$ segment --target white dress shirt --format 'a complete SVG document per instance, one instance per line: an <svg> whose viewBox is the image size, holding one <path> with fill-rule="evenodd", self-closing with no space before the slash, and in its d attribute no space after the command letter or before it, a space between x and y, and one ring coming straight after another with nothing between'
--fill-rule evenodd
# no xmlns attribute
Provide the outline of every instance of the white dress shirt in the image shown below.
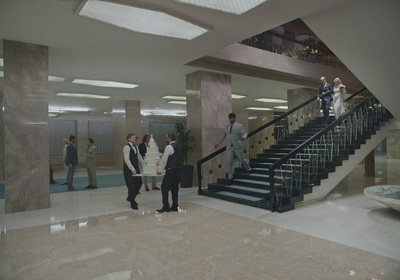
<svg viewBox="0 0 400 280"><path fill-rule="evenodd" d="M162 173L165 172L165 168L169 157L170 155L174 154L174 148L170 145L176 141L171 141L169 145L167 145L162 156L161 161L160 159L160 164L158 168L158 172Z"/></svg>

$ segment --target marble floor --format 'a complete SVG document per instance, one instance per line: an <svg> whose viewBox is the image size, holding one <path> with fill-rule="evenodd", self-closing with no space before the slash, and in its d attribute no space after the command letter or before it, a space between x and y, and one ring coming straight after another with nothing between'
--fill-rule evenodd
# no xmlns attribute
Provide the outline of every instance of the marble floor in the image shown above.
<svg viewBox="0 0 400 280"><path fill-rule="evenodd" d="M384 157L376 157L376 177L365 177L363 164L358 165L334 190L324 201L302 206L292 211L280 214L197 195L197 188L180 189L180 211L161 214L154 213L161 205L161 191L142 191L137 199L139 211L131 210L125 200L127 193L126 186L92 190L51 194L51 208L10 214L4 214L4 200L0 200L0 279L192 279L376 279L400 279L400 214L363 195L363 189L368 186L383 184L400 184L400 160L391 160ZM112 169L101 169L98 174L113 174L122 172ZM55 179L63 177L63 172L55 172ZM85 170L79 170L77 176L85 176Z"/></svg>

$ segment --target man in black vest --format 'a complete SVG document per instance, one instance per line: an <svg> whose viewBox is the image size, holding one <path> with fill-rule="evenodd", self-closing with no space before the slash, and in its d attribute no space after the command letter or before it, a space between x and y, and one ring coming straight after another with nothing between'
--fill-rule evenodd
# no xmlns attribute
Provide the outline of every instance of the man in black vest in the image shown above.
<svg viewBox="0 0 400 280"><path fill-rule="evenodd" d="M157 175L161 175L164 170L165 172L165 176L163 179L161 187L163 207L156 212L161 213L173 211L178 212L178 196L180 177L181 172L182 168L182 164L181 149L178 143L175 142L176 138L175 134L169 132L166 136L166 140L168 144L165 149L158 168ZM171 190L172 200L172 207L169 206L169 202L168 197L169 190Z"/></svg>
<svg viewBox="0 0 400 280"><path fill-rule="evenodd" d="M123 169L125 181L128 189L128 196L127 200L131 203L131 208L138 211L138 205L135 199L142 185L142 176L135 176L140 174L139 162L143 164L144 162L136 146L138 139L135 134L131 133L127 135L128 144L124 146L123 151L124 160L123 161L124 165Z"/></svg>

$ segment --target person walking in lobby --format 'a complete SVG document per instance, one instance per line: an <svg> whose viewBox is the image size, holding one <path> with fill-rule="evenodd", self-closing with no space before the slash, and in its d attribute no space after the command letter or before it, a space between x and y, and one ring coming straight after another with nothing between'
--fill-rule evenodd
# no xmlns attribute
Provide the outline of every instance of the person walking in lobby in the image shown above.
<svg viewBox="0 0 400 280"><path fill-rule="evenodd" d="M145 135L141 144L139 144L139 151L143 159L144 159L147 152L147 147L151 138L150 135ZM152 189L155 190L160 190L156 185L156 176L151 176L152 180ZM144 176L143 178L146 192L147 191L151 191L150 190L147 183L147 176Z"/></svg>
<svg viewBox="0 0 400 280"><path fill-rule="evenodd" d="M97 149L95 145L94 147L94 140L90 137L87 142L86 161L87 172L88 176L89 184L86 188L91 189L96 189L97 187L96 163L97 157Z"/></svg>
<svg viewBox="0 0 400 280"><path fill-rule="evenodd" d="M123 169L124 177L128 190L128 196L127 200L131 203L131 208L138 211L138 205L135 199L140 190L142 183L142 177L137 175L140 175L139 163L144 164L143 158L141 156L136 145L138 138L134 133L129 133L127 136L128 143L124 146L123 151L123 162L124 166Z"/></svg>
<svg viewBox="0 0 400 280"><path fill-rule="evenodd" d="M242 141L243 141L247 138L247 134L244 129L242 124L236 122L236 114L232 112L228 115L229 119L229 124L225 126L223 135L220 138L218 142L215 146L215 149L217 149L218 145L222 143L225 138L227 139L226 143L226 147L228 166L227 165L228 175L228 180L233 181L233 167L234 155L236 155L239 160L247 171L244 175L249 175L251 169L247 161L245 160L243 152L243 145Z"/></svg>
<svg viewBox="0 0 400 280"><path fill-rule="evenodd" d="M342 95L346 93L346 87L342 83L340 79L335 77L334 81L334 85L333 92L334 90L333 101L333 107L335 115L335 118L338 119L341 115L345 113L344 97Z"/></svg>
<svg viewBox="0 0 400 280"><path fill-rule="evenodd" d="M77 190L73 185L73 181L74 177L75 169L78 164L78 157L77 150L75 146L76 142L76 138L74 135L70 135L69 138L69 143L66 150L66 163L68 167L67 179L68 191L77 191Z"/></svg>
<svg viewBox="0 0 400 280"><path fill-rule="evenodd" d="M330 105L332 101L333 88L331 84L327 83L326 79L323 75L320 79L320 81L321 85L319 86L317 99L322 101L322 108L325 119L326 124L329 125L330 121L329 120L329 111Z"/></svg>
<svg viewBox="0 0 400 280"><path fill-rule="evenodd" d="M176 137L174 133L168 133L166 136L166 140L168 144L165 149L158 168L157 175L161 175L165 170L165 175L161 184L162 200L163 208L156 210L157 213L161 213L173 211L178 212L178 197L180 177L182 169L182 162L181 147L176 141L175 143ZM168 200L169 191L171 191L172 201L172 207L169 206L169 198Z"/></svg>

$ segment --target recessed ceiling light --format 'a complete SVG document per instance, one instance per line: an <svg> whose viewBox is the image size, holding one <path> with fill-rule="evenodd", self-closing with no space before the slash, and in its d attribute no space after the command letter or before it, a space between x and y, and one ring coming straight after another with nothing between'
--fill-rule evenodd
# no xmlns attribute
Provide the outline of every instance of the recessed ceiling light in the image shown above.
<svg viewBox="0 0 400 280"><path fill-rule="evenodd" d="M66 79L64 77L50 76L48 76L48 81L53 82L62 82Z"/></svg>
<svg viewBox="0 0 400 280"><path fill-rule="evenodd" d="M134 88L138 86L139 85L134 84L118 82L110 81L95 80L81 79L74 79L72 82L72 83L88 85L101 87L105 87L124 88Z"/></svg>
<svg viewBox="0 0 400 280"><path fill-rule="evenodd" d="M129 6L105 1L95 0L87 0L81 9L78 14L126 29L137 32L190 40L195 38L203 34L208 31L207 29L170 15L163 12Z"/></svg>
<svg viewBox="0 0 400 280"><path fill-rule="evenodd" d="M240 15L254 8L262 3L268 0L211 0L174 0L177 2L185 3L212 9Z"/></svg>
<svg viewBox="0 0 400 280"><path fill-rule="evenodd" d="M274 109L262 107L248 107L245 109L252 110L265 111L269 111Z"/></svg>
<svg viewBox="0 0 400 280"><path fill-rule="evenodd" d="M145 116L152 115L172 116L186 116L186 111L180 111L172 110L174 111L168 110L142 110L141 113L141 115Z"/></svg>
<svg viewBox="0 0 400 280"><path fill-rule="evenodd" d="M281 109L287 110L288 108L288 106L275 106L272 108Z"/></svg>
<svg viewBox="0 0 400 280"><path fill-rule="evenodd" d="M186 101L169 101L166 103L175 104L186 105Z"/></svg>
<svg viewBox="0 0 400 280"><path fill-rule="evenodd" d="M269 103L285 103L288 101L281 99L265 98L259 98L254 100L257 101Z"/></svg>
<svg viewBox="0 0 400 280"><path fill-rule="evenodd" d="M232 99L240 99L248 97L246 96L237 94L233 94L233 92L231 95Z"/></svg>
<svg viewBox="0 0 400 280"><path fill-rule="evenodd" d="M86 98L103 99L108 99L112 96L98 95L93 94L75 93L58 93L55 95L60 96L68 97L81 98Z"/></svg>
<svg viewBox="0 0 400 280"><path fill-rule="evenodd" d="M184 96L172 96L166 95L168 96L164 96L161 98L168 99L182 100L186 100L186 97Z"/></svg>
<svg viewBox="0 0 400 280"><path fill-rule="evenodd" d="M49 108L49 113L61 113L66 111L83 112L88 112L89 110L89 108L81 107L60 107L52 106L50 107Z"/></svg>

